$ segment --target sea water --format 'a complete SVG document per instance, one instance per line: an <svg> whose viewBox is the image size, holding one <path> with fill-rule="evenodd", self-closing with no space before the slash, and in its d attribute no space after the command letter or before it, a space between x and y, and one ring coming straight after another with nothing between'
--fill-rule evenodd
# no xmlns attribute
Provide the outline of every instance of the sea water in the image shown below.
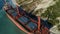
<svg viewBox="0 0 60 34"><path fill-rule="evenodd" d="M11 20L7 17L6 13L3 9L2 7L4 6L3 2L4 1L0 0L0 34L25 34L25 32L21 31Z"/></svg>

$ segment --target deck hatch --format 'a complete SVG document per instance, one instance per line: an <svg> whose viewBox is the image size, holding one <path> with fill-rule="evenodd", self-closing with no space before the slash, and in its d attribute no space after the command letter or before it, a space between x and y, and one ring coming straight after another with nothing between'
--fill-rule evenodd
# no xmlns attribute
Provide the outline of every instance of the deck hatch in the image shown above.
<svg viewBox="0 0 60 34"><path fill-rule="evenodd" d="M36 24L32 22L28 22L30 23L26 25L32 30L36 29L37 28L37 24Z"/></svg>
<svg viewBox="0 0 60 34"><path fill-rule="evenodd" d="M15 12L14 10L9 10L8 13L11 14Z"/></svg>
<svg viewBox="0 0 60 34"><path fill-rule="evenodd" d="M11 15L14 17L16 17L18 14L16 12Z"/></svg>
<svg viewBox="0 0 60 34"><path fill-rule="evenodd" d="M17 19L24 24L25 24L30 20L26 17L23 16Z"/></svg>

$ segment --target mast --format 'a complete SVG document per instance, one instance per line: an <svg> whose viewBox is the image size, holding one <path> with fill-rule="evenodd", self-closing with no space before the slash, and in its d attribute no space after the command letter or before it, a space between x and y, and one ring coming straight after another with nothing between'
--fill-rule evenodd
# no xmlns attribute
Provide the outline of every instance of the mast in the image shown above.
<svg viewBox="0 0 60 34"><path fill-rule="evenodd" d="M40 22L41 24L40 20L40 16L38 16L38 31L40 31Z"/></svg>
<svg viewBox="0 0 60 34"><path fill-rule="evenodd" d="M16 6L17 12L20 17L20 15L19 10L17 4Z"/></svg>
<svg viewBox="0 0 60 34"><path fill-rule="evenodd" d="M41 26L40 28L41 23L40 20L40 16L37 16L38 20L37 25L38 23L38 27L36 32L34 33L37 34L41 34L40 30Z"/></svg>

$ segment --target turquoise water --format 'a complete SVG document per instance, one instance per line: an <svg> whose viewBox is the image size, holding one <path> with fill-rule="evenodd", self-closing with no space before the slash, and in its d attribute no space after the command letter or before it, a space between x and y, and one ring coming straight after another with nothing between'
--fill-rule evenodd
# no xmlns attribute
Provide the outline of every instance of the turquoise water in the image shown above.
<svg viewBox="0 0 60 34"><path fill-rule="evenodd" d="M26 33L20 30L11 20L7 17L5 11L1 8L5 5L4 4L3 0L0 0L0 34L26 34Z"/></svg>
<svg viewBox="0 0 60 34"><path fill-rule="evenodd" d="M0 10L4 4L3 0L0 0Z"/></svg>
<svg viewBox="0 0 60 34"><path fill-rule="evenodd" d="M5 14L4 10L1 9L0 12L0 34L26 34L18 28L6 15L6 12Z"/></svg>

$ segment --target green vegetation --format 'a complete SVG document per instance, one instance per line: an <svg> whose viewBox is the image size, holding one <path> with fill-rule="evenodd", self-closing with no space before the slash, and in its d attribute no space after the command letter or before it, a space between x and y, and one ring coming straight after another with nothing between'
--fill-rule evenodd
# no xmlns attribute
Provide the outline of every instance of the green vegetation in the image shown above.
<svg viewBox="0 0 60 34"><path fill-rule="evenodd" d="M41 17L48 17L48 21L54 25L60 23L58 22L60 21L55 18L60 17L60 0L54 5L49 7L48 7L46 11L44 12L46 13L42 13L42 10L44 9L39 9L39 10L34 12L33 10L33 14L35 15L39 14L40 11ZM29 13L32 9L34 9L36 6L35 5L37 1L39 5L40 1L38 0L39 1L34 0L34 1L26 5L22 5L22 8L25 10ZM17 0L17 2L20 6L20 4L28 1L29 2L31 0ZM53 0L55 1L57 0Z"/></svg>
<svg viewBox="0 0 60 34"><path fill-rule="evenodd" d="M57 27L60 32L60 23Z"/></svg>
<svg viewBox="0 0 60 34"><path fill-rule="evenodd" d="M55 5L48 8L47 7L48 10L44 12L46 13L42 13L42 15L40 16L47 17L48 17L48 21L54 25L60 23L58 22L60 21L55 18L60 17L60 1L55 4Z"/></svg>

